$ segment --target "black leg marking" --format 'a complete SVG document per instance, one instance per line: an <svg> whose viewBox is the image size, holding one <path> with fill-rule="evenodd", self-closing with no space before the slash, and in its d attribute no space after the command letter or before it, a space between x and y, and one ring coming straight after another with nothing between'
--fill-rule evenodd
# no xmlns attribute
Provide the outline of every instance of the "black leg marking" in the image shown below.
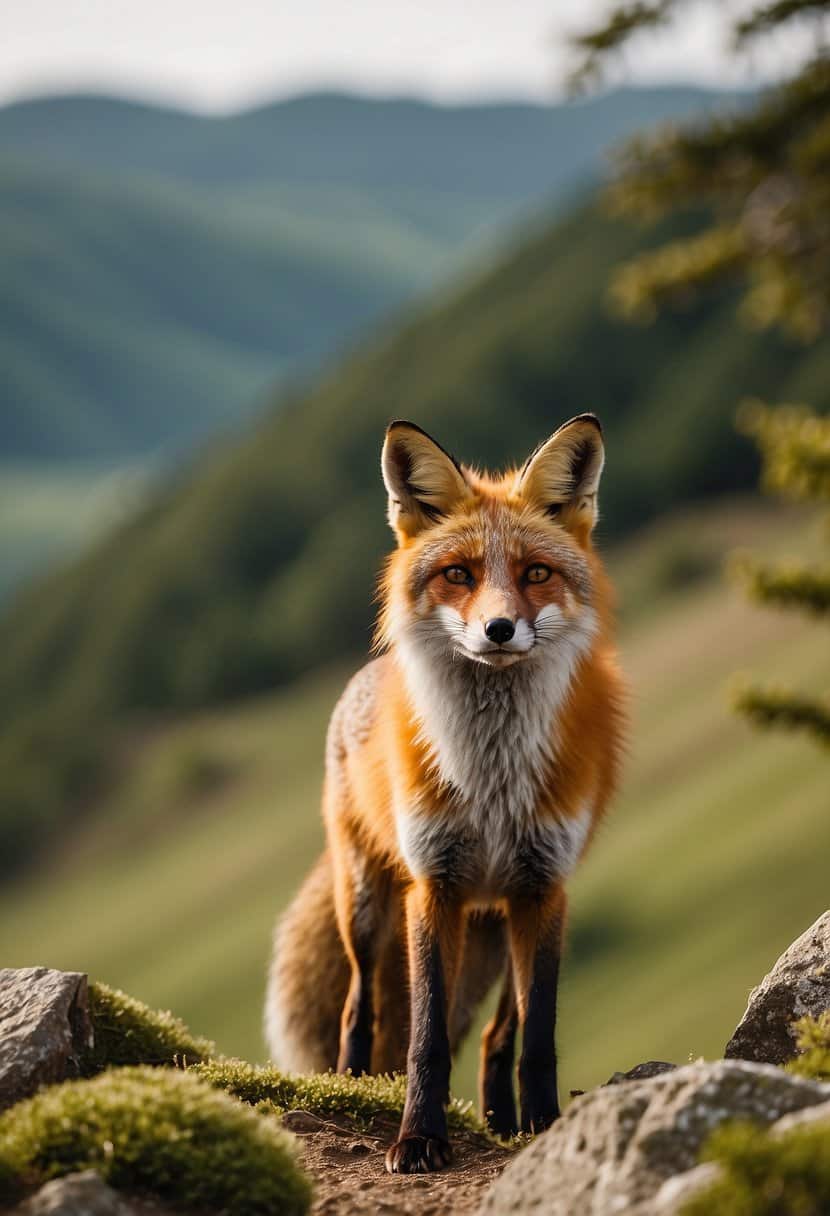
<svg viewBox="0 0 830 1216"><path fill-rule="evenodd" d="M557 920L547 924L537 943L533 961L532 979L527 998L527 1007L523 1033L523 1043L519 1066L519 1079L522 1131L537 1134L549 1126L559 1115L555 1037L557 993L561 946L561 922Z"/></svg>
<svg viewBox="0 0 830 1216"><path fill-rule="evenodd" d="M495 1016L485 1030L482 1040L479 1085L480 1106L492 1131L501 1136L510 1136L518 1131L513 1079L516 1035L518 1018L512 972L512 966L508 965Z"/></svg>
<svg viewBox="0 0 830 1216"><path fill-rule="evenodd" d="M421 922L412 928L411 971L411 1034L407 1065L407 1097L398 1140L389 1150L386 1157L386 1168L391 1173L426 1173L443 1168L452 1160L446 1121L446 1105L449 1098L450 1052L447 1026L445 981L438 940Z"/></svg>

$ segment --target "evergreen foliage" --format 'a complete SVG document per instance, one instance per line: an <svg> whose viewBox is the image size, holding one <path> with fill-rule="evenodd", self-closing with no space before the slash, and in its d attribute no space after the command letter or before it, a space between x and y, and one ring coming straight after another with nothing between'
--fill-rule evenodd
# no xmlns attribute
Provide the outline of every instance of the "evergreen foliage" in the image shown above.
<svg viewBox="0 0 830 1216"><path fill-rule="evenodd" d="M110 1070L91 1080L66 1082L46 1089L0 1115L0 1204L53 1178L85 1169L95 1169L113 1188L149 1195L198 1212L218 1211L234 1216L299 1216L310 1207L310 1185L297 1160L292 1137L280 1129L276 1119L265 1118L186 1072L139 1067Z"/></svg>
<svg viewBox="0 0 830 1216"><path fill-rule="evenodd" d="M830 57L820 35L827 29L828 0L773 0L735 18L731 29L737 51L784 27L809 23L816 29L815 52L789 80L765 92L754 104L686 125L669 127L629 142L621 151L609 199L616 210L648 219L690 208L705 207L710 219L704 230L637 255L616 273L612 292L625 313L651 319L664 303L685 300L707 285L738 280L744 285L743 313L758 326L777 324L803 338L814 338L825 328L830 314ZM574 40L579 61L573 78L579 87L601 78L608 63L635 35L670 24L684 0L646 0L615 5L603 21Z"/></svg>
<svg viewBox="0 0 830 1216"><path fill-rule="evenodd" d="M818 37L813 54L795 75L741 111L632 140L622 151L609 197L617 210L649 220L701 207L709 218L700 230L664 242L624 263L612 280L612 293L626 315L654 318L663 305L692 296L715 285L740 281L744 289L743 315L760 326L776 324L808 341L819 337L830 325L830 55ZM794 407L774 412L756 402L742 410L741 425L761 450L766 488L793 498L830 503L830 427L826 420ZM616 6L598 27L574 39L580 60L575 82L583 85L601 76L609 57L640 32L669 24L683 0L649 0ZM830 565L817 569L791 563L775 567L745 556L734 564L754 599L823 616L830 612ZM736 709L758 725L804 729L825 745L830 744L830 698L809 696L786 689L740 685L733 696ZM732 24L737 50L786 24L811 21L820 33L830 12L830 0L772 0L751 9Z"/></svg>
<svg viewBox="0 0 830 1216"><path fill-rule="evenodd" d="M771 410L755 402L744 407L740 415L740 427L754 438L762 454L765 486L772 491L797 500L815 502L823 506L830 504L830 422L801 409L791 408ZM830 563L820 569L792 562L775 565L742 555L734 564L735 571L745 584L751 596L763 604L806 612L817 617L830 616ZM825 746L830 746L830 696L814 697L785 688L761 687L750 684L738 686L733 697L736 709L758 725L804 729Z"/></svg>

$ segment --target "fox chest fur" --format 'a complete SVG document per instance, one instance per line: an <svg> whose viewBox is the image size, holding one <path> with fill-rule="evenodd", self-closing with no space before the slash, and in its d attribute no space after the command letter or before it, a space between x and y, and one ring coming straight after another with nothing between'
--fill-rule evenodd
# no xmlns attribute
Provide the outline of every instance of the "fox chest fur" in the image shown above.
<svg viewBox="0 0 830 1216"><path fill-rule="evenodd" d="M497 672L480 665L435 663L404 649L399 657L427 761L430 790L395 798L394 817L400 854L412 876L472 890L480 901L496 900L520 890L526 892L565 878L573 870L585 846L593 818L590 800L583 797L575 804L557 778L557 721L577 655L567 653L556 667L543 670L530 665Z"/></svg>

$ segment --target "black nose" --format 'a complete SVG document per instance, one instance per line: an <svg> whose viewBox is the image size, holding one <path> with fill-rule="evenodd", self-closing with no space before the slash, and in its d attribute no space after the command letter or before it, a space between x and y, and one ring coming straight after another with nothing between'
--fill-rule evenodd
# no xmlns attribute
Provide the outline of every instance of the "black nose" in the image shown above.
<svg viewBox="0 0 830 1216"><path fill-rule="evenodd" d="M487 638L498 645L501 645L511 640L514 635L515 629L513 624L508 618L494 618L486 623L484 629Z"/></svg>

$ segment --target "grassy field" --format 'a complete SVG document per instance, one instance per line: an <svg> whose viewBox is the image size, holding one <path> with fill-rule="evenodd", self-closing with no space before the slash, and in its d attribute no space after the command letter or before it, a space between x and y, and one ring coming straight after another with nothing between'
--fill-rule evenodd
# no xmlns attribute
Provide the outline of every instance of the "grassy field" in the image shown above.
<svg viewBox="0 0 830 1216"><path fill-rule="evenodd" d="M812 546L814 527L795 513L734 503L663 525L615 556L623 602L623 653L632 688L633 731L623 794L585 865L572 883L571 947L561 1001L562 1089L585 1088L644 1059L719 1055L753 986L784 947L828 905L828 757L804 739L756 733L730 715L724 686L736 669L817 688L830 682L830 650L818 625L748 605L720 576L717 559L732 545L747 544L769 551ZM154 722L125 746L122 781L100 811L71 841L61 837L35 877L0 891L0 964L78 967L153 1004L169 1006L227 1052L263 1059L260 1013L272 921L321 845L318 800L325 722L346 672L328 670L294 688L244 706L169 724ZM472 1096L475 1050L471 1046L455 1073L454 1090Z"/></svg>

